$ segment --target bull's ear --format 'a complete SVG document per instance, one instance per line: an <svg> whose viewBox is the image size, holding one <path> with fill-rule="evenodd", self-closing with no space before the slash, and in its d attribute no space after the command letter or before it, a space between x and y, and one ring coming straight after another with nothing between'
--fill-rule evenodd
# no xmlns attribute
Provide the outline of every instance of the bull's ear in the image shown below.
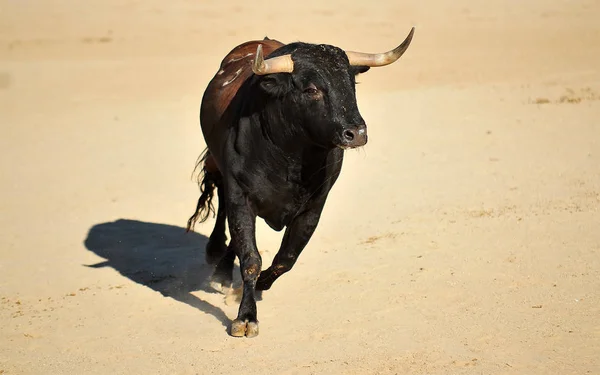
<svg viewBox="0 0 600 375"><path fill-rule="evenodd" d="M352 74L356 76L356 75L361 74L366 72L371 68L367 66L351 66Z"/></svg>
<svg viewBox="0 0 600 375"><path fill-rule="evenodd" d="M264 76L260 82L260 86L262 90L271 96L278 97L284 96L291 88L290 81L288 77L284 77L285 74L274 74L272 75Z"/></svg>

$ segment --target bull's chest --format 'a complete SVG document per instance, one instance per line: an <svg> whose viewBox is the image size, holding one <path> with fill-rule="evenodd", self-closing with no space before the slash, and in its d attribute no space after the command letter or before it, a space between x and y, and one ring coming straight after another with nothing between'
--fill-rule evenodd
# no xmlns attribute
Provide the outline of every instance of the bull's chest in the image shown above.
<svg viewBox="0 0 600 375"><path fill-rule="evenodd" d="M246 184L247 196L250 204L254 212L260 217L274 230L279 231L291 223L298 213L311 204L311 199L315 194L310 188L297 181L290 180L288 176L282 176L272 173L270 174L260 174Z"/></svg>

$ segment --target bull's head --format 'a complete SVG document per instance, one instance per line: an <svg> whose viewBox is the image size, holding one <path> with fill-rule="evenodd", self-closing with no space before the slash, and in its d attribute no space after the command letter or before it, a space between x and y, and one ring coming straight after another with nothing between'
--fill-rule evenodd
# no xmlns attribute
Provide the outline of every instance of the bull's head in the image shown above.
<svg viewBox="0 0 600 375"><path fill-rule="evenodd" d="M407 49L413 37L413 27L405 40L396 48L388 52L375 54L344 51L334 46L294 43L283 46L271 54L266 61L263 56L262 45L258 46L253 66L254 75L260 76L260 87L270 96L280 98L284 105L280 107L283 115L299 124L305 134L314 142L324 147L354 148L367 144L367 131L365 122L357 107L355 87L355 76L374 67L381 67L397 61Z"/></svg>

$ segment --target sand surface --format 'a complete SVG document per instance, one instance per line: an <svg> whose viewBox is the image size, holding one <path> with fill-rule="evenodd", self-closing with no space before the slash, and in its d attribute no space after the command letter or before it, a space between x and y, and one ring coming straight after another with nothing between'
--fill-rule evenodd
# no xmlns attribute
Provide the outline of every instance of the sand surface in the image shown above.
<svg viewBox="0 0 600 375"><path fill-rule="evenodd" d="M130 0L126 1L0 0L0 374L600 374L600 3L591 0L459 1L304 1L275 6L267 1ZM261 334L255 339L231 338L225 328L237 313L236 297L212 292L206 282L212 270L204 262L204 246L214 221L196 226L196 233L185 235L183 229L199 194L190 174L204 144L197 118L201 95L225 53L238 43L266 36L286 42L302 40L369 52L391 49L405 37L411 26L417 27L412 46L399 62L359 77L358 104L369 127L369 143L364 149L349 152L316 234L292 272L282 277L258 304ZM277 251L281 235L259 221L258 242L266 266Z"/></svg>

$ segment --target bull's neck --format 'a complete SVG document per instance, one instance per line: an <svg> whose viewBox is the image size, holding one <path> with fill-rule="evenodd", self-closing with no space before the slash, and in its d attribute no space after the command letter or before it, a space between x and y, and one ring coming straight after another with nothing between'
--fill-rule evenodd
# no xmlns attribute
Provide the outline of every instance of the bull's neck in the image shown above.
<svg viewBox="0 0 600 375"><path fill-rule="evenodd" d="M263 113L255 115L251 121L254 122L253 129L260 132L255 138L260 138L261 145L255 145L261 148L263 157L269 159L270 165L279 165L281 169L298 175L293 178L301 179L308 174L313 175L319 171L324 171L324 167L328 162L331 157L332 149L327 149L312 142L302 131L297 129L303 129L297 124L286 122L274 118Z"/></svg>
<svg viewBox="0 0 600 375"><path fill-rule="evenodd" d="M289 119L285 119L281 118L279 113L273 114L264 109L256 118L260 123L264 139L273 146L280 150L288 158L292 157L303 158L307 152L318 157L326 158L329 150L318 145L308 138L301 124L297 123L298 119L293 118Z"/></svg>

